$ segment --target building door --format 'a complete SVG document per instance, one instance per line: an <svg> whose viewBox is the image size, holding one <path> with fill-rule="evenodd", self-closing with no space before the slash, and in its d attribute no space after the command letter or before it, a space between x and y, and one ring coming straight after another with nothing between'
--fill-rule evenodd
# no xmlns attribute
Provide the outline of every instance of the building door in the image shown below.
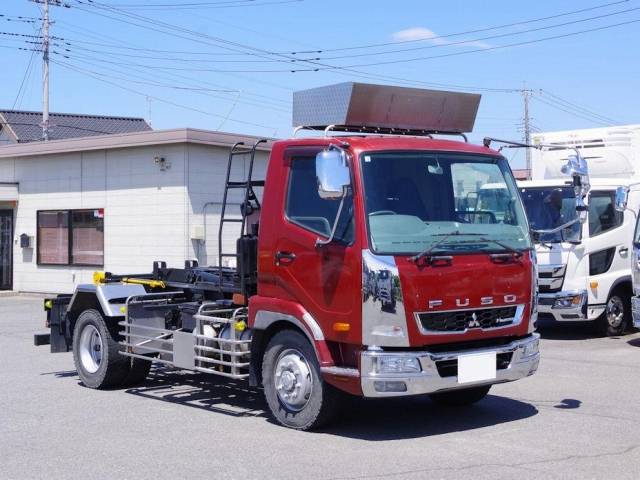
<svg viewBox="0 0 640 480"><path fill-rule="evenodd" d="M13 277L12 270L13 224L13 210L0 210L0 290L11 290Z"/></svg>

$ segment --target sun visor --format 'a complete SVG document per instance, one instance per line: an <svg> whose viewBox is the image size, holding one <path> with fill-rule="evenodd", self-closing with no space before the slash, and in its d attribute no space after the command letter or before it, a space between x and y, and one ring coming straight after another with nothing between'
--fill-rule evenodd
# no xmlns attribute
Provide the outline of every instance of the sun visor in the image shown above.
<svg viewBox="0 0 640 480"><path fill-rule="evenodd" d="M321 129L331 126L333 130L385 131L434 132L462 133L472 132L480 101L481 95L464 93L348 82L295 92L293 96L293 126Z"/></svg>

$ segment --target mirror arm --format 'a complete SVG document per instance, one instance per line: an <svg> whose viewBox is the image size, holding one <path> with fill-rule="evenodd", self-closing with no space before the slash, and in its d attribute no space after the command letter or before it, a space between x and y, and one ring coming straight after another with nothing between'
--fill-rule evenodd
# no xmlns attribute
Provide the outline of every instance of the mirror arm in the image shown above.
<svg viewBox="0 0 640 480"><path fill-rule="evenodd" d="M327 245L333 241L339 220L340 220L341 214L345 200L346 196L346 192L344 192L339 205L337 213L329 238L326 240L321 240L319 237L316 239L315 246L317 248Z"/></svg>

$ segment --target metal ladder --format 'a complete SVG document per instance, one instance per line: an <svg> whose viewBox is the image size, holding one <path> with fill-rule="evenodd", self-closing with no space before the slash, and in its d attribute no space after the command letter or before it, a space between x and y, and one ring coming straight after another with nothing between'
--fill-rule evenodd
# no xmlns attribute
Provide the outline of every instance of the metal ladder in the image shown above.
<svg viewBox="0 0 640 480"><path fill-rule="evenodd" d="M257 181L252 179L253 170L256 150L259 145L268 141L265 139L260 139L254 143L251 148L247 148L244 142L238 142L233 145L229 154L225 184L220 219L218 235L218 259L219 283L221 290L223 285L223 259L228 258L236 258L236 268L238 265L239 256L237 252L233 253L223 251L223 231L225 223L240 223L240 235L243 236L246 225L246 206L251 202L255 202L256 206L260 209L260 203L252 187L263 187L265 182L262 180ZM241 211L241 218L226 218L228 197L229 191L233 189L244 189L244 196ZM230 179L234 157L250 155L249 166L246 179L242 181L231 181Z"/></svg>

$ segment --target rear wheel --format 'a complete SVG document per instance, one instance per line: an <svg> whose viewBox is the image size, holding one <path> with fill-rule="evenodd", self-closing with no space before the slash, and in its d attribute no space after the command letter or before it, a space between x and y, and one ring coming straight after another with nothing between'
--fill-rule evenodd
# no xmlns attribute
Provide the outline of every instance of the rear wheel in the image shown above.
<svg viewBox="0 0 640 480"><path fill-rule="evenodd" d="M491 385L475 387L465 389L434 393L429 395L432 401L440 405L449 406L464 406L473 404L485 398L489 391L490 391Z"/></svg>
<svg viewBox="0 0 640 480"><path fill-rule="evenodd" d="M608 298L604 313L597 319L597 327L600 333L607 336L618 336L624 334L629 326L631 317L631 308L629 295L625 295L624 289L616 289Z"/></svg>
<svg viewBox="0 0 640 480"><path fill-rule="evenodd" d="M87 387L96 389L121 386L130 370L131 366L130 359L119 354L122 347L118 343L115 328L107 324L99 311L95 310L86 310L80 314L75 324L73 340L73 353L75 366L82 383Z"/></svg>
<svg viewBox="0 0 640 480"><path fill-rule="evenodd" d="M264 392L267 403L275 419L282 425L299 430L306 430L319 427L331 419L337 408L339 400L339 392L323 380L313 347L302 334L292 330L285 330L276 334L269 343L264 354L262 370Z"/></svg>

